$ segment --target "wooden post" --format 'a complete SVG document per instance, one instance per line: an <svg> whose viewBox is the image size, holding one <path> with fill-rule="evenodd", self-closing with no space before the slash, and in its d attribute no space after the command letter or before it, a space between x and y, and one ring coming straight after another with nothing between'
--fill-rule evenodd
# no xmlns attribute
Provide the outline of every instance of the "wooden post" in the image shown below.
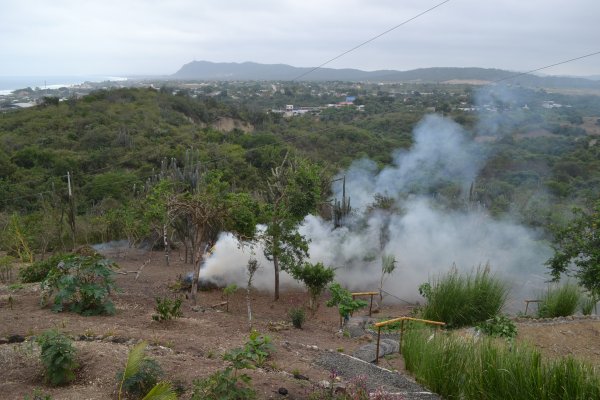
<svg viewBox="0 0 600 400"><path fill-rule="evenodd" d="M400 334L399 343L399 354L403 353L402 352L402 344L404 332L404 324L405 320L403 319L401 322Z"/></svg>
<svg viewBox="0 0 600 400"><path fill-rule="evenodd" d="M376 357L375 364L378 364L379 355L380 337L380 333L381 327L378 327L377 338L376 353Z"/></svg>
<svg viewBox="0 0 600 400"><path fill-rule="evenodd" d="M369 317L373 316L372 315L372 306L373 298L373 294L371 294L370 297L370 302L369 313Z"/></svg>

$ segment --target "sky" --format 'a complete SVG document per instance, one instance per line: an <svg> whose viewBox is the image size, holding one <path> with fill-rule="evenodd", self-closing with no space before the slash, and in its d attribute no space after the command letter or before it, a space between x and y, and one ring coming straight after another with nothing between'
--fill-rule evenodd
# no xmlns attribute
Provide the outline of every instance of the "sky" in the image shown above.
<svg viewBox="0 0 600 400"><path fill-rule="evenodd" d="M214 0L89 0L0 0L0 76L112 75L117 76L173 74L184 64L193 61L282 63L302 67L316 66L434 6L443 0ZM383 69L406 70L428 67L479 67L526 71L600 50L600 0L449 0L451 1L327 65L332 68ZM543 73L554 75L600 75L600 55L548 69Z"/></svg>

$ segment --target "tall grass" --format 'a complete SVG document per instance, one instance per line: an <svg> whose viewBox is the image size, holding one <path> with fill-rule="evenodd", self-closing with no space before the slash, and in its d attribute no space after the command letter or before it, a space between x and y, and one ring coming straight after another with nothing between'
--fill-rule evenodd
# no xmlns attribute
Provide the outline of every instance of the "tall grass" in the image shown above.
<svg viewBox="0 0 600 400"><path fill-rule="evenodd" d="M562 399L600 399L600 378L594 368L571 358L545 362L537 350L523 346L516 346L492 339L484 339L477 341L445 333L430 334L422 330L412 330L407 332L403 342L402 352L404 356L406 368L414 374L417 380L433 391L449 399L469 399L486 400L490 399L539 400Z"/></svg>
<svg viewBox="0 0 600 400"><path fill-rule="evenodd" d="M429 286L425 292L427 303L423 309L422 314L423 318L433 320L446 322L447 326L453 328L477 324L497 315L504 305L508 294L508 285L491 274L488 265L484 268L480 268L467 274L459 274L456 269L429 282Z"/></svg>
<svg viewBox="0 0 600 400"><path fill-rule="evenodd" d="M576 311L580 302L581 294L580 288L576 285L568 282L560 286L549 287L540 297L541 303L539 303L538 312L538 317L543 318L548 318L561 317L573 315Z"/></svg>
<svg viewBox="0 0 600 400"><path fill-rule="evenodd" d="M595 295L591 295L587 294L582 296L580 302L580 309L583 315L591 315L595 310L598 299Z"/></svg>

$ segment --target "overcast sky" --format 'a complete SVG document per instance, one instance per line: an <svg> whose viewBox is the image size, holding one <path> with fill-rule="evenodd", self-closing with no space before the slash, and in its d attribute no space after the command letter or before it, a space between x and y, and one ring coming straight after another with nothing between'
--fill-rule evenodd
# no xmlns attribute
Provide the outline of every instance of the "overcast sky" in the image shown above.
<svg viewBox="0 0 600 400"><path fill-rule="evenodd" d="M315 66L437 4L443 0L251 0L118 0L0 0L0 76L172 74L189 61L241 62L282 63L297 66ZM434 10L328 65L333 68L384 69L406 70L423 67L446 66L494 67L518 71L525 71L600 50L600 0L452 0ZM592 57L546 70L547 74L600 75L600 54Z"/></svg>

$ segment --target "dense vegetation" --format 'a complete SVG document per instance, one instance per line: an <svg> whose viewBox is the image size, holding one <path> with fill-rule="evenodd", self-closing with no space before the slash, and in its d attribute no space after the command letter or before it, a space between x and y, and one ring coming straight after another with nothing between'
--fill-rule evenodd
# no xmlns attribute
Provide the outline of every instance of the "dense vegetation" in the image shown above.
<svg viewBox="0 0 600 400"><path fill-rule="evenodd" d="M257 95L260 85L224 83L225 91L216 84L198 91L163 89L115 89L98 91L84 97L0 114L0 219L4 249L30 262L34 254L71 248L73 241L91 243L127 237L132 243L144 239L133 234L141 229L133 226L139 219L130 206L145 201L146 209L153 204L150 194L158 181L170 176L188 186L195 178L189 174L197 169L202 176L218 174L218 180L234 193L246 193L255 200L265 201L273 168L280 165L288 153L290 159L306 159L318 167L322 198L327 198L331 176L360 157L370 157L381 167L392 161L392 150L411 147L412 129L424 114L435 109L461 123L480 144L486 160L467 195L453 182L444 182L422 190L446 208L481 206L497 217L509 214L527 225L545 230L552 224L568 220L573 204L589 210L600 195L600 148L586 130L600 116L600 104L595 96L570 96L514 87L508 96L501 88L479 92L468 86L420 85L367 85L334 83L331 89L325 84L290 84L266 97ZM344 95L357 96L356 103L364 105L364 112L351 107L326 109L317 117L310 115L286 119L263 110L297 100L317 104L343 99ZM243 124L226 131L215 123L226 117ZM322 202L318 211L327 218L332 211ZM481 107L478 116L467 109L477 104ZM68 196L67 172L71 181L73 197ZM220 88L219 96L208 93Z"/></svg>

